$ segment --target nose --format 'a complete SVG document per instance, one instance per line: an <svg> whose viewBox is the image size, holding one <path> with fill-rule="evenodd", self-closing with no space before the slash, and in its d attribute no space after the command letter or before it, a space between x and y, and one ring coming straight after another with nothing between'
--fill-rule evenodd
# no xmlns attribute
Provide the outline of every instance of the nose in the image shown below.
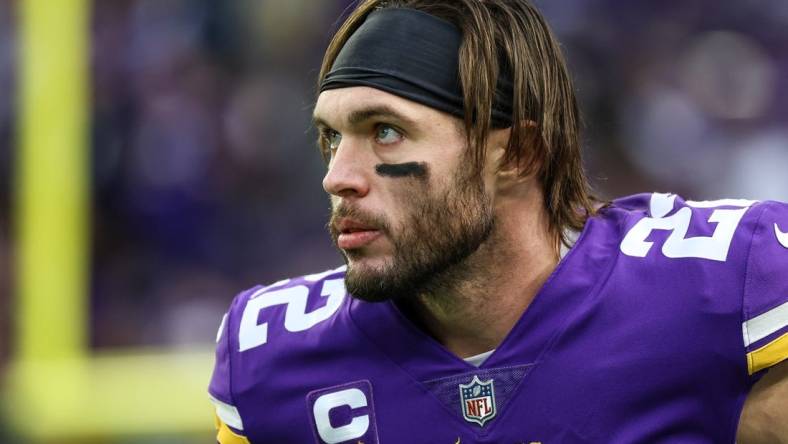
<svg viewBox="0 0 788 444"><path fill-rule="evenodd" d="M350 197L364 197L369 191L368 173L365 169L365 164L363 158L363 151L354 145L353 141L349 137L343 139L338 147L329 163L328 170L323 180L323 187L326 192L332 195L345 198Z"/></svg>

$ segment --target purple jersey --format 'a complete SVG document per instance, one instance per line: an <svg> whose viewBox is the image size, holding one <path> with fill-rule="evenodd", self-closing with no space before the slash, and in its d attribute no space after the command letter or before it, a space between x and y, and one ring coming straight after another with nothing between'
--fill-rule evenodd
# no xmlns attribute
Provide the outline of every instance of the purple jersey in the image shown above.
<svg viewBox="0 0 788 444"><path fill-rule="evenodd" d="M220 329L216 365L209 390L226 429L227 443L244 435L252 443L437 443L733 443L745 396L764 370L788 358L788 208L784 203L735 200L693 203L668 194L642 194L618 200L588 221L582 233L506 338L479 368L455 356L414 325L391 303L366 303L347 296L343 284L344 268L255 288L237 295Z"/></svg>

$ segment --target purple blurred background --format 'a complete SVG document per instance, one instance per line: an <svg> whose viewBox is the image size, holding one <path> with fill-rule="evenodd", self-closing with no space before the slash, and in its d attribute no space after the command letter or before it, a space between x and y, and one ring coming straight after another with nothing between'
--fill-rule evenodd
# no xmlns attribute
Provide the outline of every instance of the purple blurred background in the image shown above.
<svg viewBox="0 0 788 444"><path fill-rule="evenodd" d="M244 288L289 276L323 270L341 263L324 229L329 204L320 186L324 169L310 124L316 77L323 51L347 1L287 0L242 0L227 2L204 0L115 0L95 2L92 26L93 246L91 341L95 348L159 345L177 347L211 343L221 316L233 295ZM587 129L584 139L586 166L598 193L607 198L644 191L672 191L697 200L730 197L788 200L788 4L785 0L723 1L687 1L537 0L564 46L576 83ZM11 236L12 162L14 157L16 41L13 0L0 0L0 369L9 356L13 299L13 240Z"/></svg>

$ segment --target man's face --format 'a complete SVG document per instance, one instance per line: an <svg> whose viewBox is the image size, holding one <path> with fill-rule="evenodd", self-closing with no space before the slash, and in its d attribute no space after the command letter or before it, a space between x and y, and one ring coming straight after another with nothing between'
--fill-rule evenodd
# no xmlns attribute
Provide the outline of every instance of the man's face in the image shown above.
<svg viewBox="0 0 788 444"><path fill-rule="evenodd" d="M493 208L484 177L474 177L459 119L420 104L372 88L352 87L322 92L315 107L315 119L324 147L331 151L331 159L322 185L331 196L332 212L329 230L336 245L342 251L348 266L346 285L349 292L361 300L376 301L408 297L433 288L437 278L444 280L489 237L493 227Z"/></svg>

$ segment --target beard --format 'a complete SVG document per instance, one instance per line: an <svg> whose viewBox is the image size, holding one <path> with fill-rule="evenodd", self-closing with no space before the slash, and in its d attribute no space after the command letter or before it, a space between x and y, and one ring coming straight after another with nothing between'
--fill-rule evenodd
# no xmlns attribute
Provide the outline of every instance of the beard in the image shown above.
<svg viewBox="0 0 788 444"><path fill-rule="evenodd" d="M435 194L429 193L429 189L409 190L402 203L413 207L405 216L400 231L395 232L384 217L368 214L352 207L341 206L333 210L329 230L336 246L338 234L334 222L339 217L349 217L382 231L393 243L393 256L381 266L364 268L353 266L350 261L365 257L364 249L342 251L348 266L345 281L346 288L353 297L370 302L380 302L388 300L403 301L425 294L436 294L461 280L466 272L463 266L466 261L493 233L494 219L491 199L484 193L484 185L480 177L458 177L445 192Z"/></svg>

